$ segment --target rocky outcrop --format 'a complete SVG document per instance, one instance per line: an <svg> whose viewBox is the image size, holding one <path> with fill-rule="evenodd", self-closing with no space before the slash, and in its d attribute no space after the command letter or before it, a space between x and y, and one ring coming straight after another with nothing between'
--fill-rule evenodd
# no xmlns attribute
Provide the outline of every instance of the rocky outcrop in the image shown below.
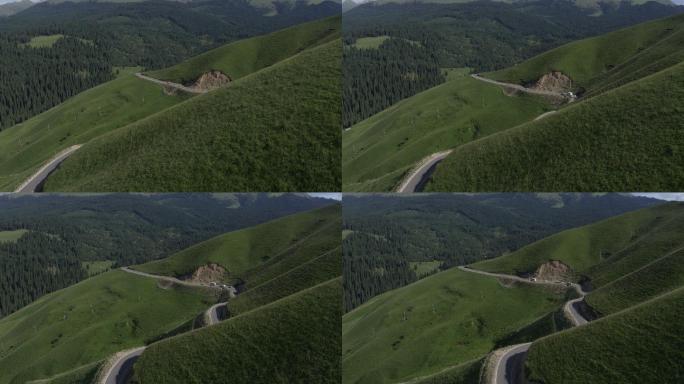
<svg viewBox="0 0 684 384"><path fill-rule="evenodd" d="M544 75L536 81L532 89L544 91L561 92L566 92L572 90L573 82L572 84L572 79L561 72L557 71L552 72Z"/></svg>
<svg viewBox="0 0 684 384"><path fill-rule="evenodd" d="M561 261L556 260L552 260L546 263L545 263L538 267L536 271L535 276L538 280L549 281L560 281L567 282L572 281L574 272L571 267Z"/></svg>
<svg viewBox="0 0 684 384"><path fill-rule="evenodd" d="M223 87L229 84L232 80L229 76L220 71L216 70L212 70L201 75L190 87L202 91L208 91L219 88Z"/></svg>

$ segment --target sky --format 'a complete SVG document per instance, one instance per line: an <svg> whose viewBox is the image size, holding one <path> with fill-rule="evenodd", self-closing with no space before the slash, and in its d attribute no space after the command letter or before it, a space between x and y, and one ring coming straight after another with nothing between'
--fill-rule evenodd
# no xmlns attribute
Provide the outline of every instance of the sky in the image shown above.
<svg viewBox="0 0 684 384"><path fill-rule="evenodd" d="M633 195L649 197L658 199L662 200L675 201L684 201L684 193L633 193Z"/></svg>
<svg viewBox="0 0 684 384"><path fill-rule="evenodd" d="M310 196L319 197L341 201L342 199L342 194L340 193L309 193Z"/></svg>

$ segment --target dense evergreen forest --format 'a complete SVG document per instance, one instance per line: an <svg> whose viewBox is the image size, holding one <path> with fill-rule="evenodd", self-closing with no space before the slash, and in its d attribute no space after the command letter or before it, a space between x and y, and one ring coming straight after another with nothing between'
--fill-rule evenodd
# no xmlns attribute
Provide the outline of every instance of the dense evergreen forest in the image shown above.
<svg viewBox="0 0 684 384"><path fill-rule="evenodd" d="M112 78L114 67L140 67L151 70L170 66L217 46L233 41L270 32L304 22L340 13L340 4L329 1L314 5L298 2L293 6L280 6L278 15L266 16L264 10L256 8L242 0L210 0L199 2L148 1L137 3L122 3L68 2L56 4L46 3L38 4L16 15L1 19L0 29L0 131L48 109L75 94ZM32 37L64 35L51 46L35 47L29 44Z"/></svg>
<svg viewBox="0 0 684 384"><path fill-rule="evenodd" d="M438 68L469 68L476 72L490 71L507 67L552 48L574 40L605 33L619 28L649 20L664 17L684 11L684 7L668 6L652 2L642 5L631 5L625 2L614 5L602 3L602 15L594 16L594 11L577 7L571 2L559 0L508 3L481 1L462 4L440 4L414 3L377 5L371 4L359 6L346 13L343 19L345 48L343 58L344 78L343 105L345 114L343 126L348 127L381 111L400 100L445 81ZM376 48L356 49L353 45L360 37L384 36L391 37Z"/></svg>
<svg viewBox="0 0 684 384"><path fill-rule="evenodd" d="M327 205L330 201L294 195L269 196L265 195L229 195L214 197L210 195L161 195L151 196L117 194L113 195L83 196L0 197L0 234L5 231L27 230L17 241L0 241L0 318L28 304L40 296L80 281L88 275L85 262L110 261L114 267L132 265L168 256L177 251L221 233L258 224L282 216Z"/></svg>
<svg viewBox="0 0 684 384"><path fill-rule="evenodd" d="M346 235L343 242L344 310L349 311L382 292L403 286L418 279L415 263L436 262L438 266L433 272L501 255L518 249L525 245L562 230L586 224L629 211L655 204L655 200L633 196L577 194L483 194L479 195L433 194L409 197L378 195L344 197L343 225Z"/></svg>

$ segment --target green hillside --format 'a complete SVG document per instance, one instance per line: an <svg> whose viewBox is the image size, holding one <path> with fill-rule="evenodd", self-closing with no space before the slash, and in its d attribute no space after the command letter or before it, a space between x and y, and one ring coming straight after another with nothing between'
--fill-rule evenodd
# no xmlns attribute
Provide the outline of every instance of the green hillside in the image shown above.
<svg viewBox="0 0 684 384"><path fill-rule="evenodd" d="M132 74L139 69L129 68L120 71L119 78L86 91L49 110L14 127L0 131L0 190L7 191L13 190L25 179L32 174L57 153L73 145L85 143L96 137L120 128L187 99L187 95L170 96L163 93L158 85L135 78Z"/></svg>
<svg viewBox="0 0 684 384"><path fill-rule="evenodd" d="M526 361L529 379L547 384L614 383L678 383L684 376L684 371L681 363L684 359L684 339L681 335L681 320L684 316L684 288L680 288L642 304L595 321L587 325L543 338L533 343Z"/></svg>
<svg viewBox="0 0 684 384"><path fill-rule="evenodd" d="M216 299L200 291L171 287L159 288L155 280L137 276L121 271L112 271L84 281L78 284L43 297L32 304L11 315L0 320L0 383L23 383L29 380L55 377L88 375L93 365L115 352L140 345L183 324L205 310Z"/></svg>
<svg viewBox="0 0 684 384"><path fill-rule="evenodd" d="M340 321L342 315L340 298L342 289L341 280L337 278L227 320L217 325L179 336L154 344L143 353L135 368L140 383L182 383L195 382L210 383L229 382L272 383L340 383Z"/></svg>
<svg viewBox="0 0 684 384"><path fill-rule="evenodd" d="M617 312L639 303L658 296L671 290L684 286L684 246L683 246L624 276L592 292L586 299L587 303L596 311L604 315Z"/></svg>
<svg viewBox="0 0 684 384"><path fill-rule="evenodd" d="M508 97L499 86L485 83L471 78L461 71L454 71L447 82L404 100L385 110L353 126L342 135L342 157L343 189L347 191L390 191L399 183L403 175L423 158L431 154L455 147L531 120L551 108L542 99L524 94Z"/></svg>
<svg viewBox="0 0 684 384"><path fill-rule="evenodd" d="M683 187L684 153L678 145L684 141L684 132L680 128L684 123L684 61L667 69L588 99L574 103L554 114L459 147L439 164L426 187L425 191L557 191L562 190L585 191L615 191L678 190Z"/></svg>
<svg viewBox="0 0 684 384"><path fill-rule="evenodd" d="M279 191L338 190L340 183L340 84L341 42L336 40L299 53L289 59L234 82L229 86L192 99L158 114L91 141L63 163L60 169L49 178L45 186L47 191L236 191Z"/></svg>
<svg viewBox="0 0 684 384"><path fill-rule="evenodd" d="M534 272L540 265L552 260L558 260L568 265L575 273L578 280L581 274L589 277L595 289L645 266L684 245L684 241L679 235L684 227L684 203L667 203L617 216L589 225L564 231L536 242L510 254L473 264L473 268L493 272L516 274Z"/></svg>
<svg viewBox="0 0 684 384"><path fill-rule="evenodd" d="M305 49L329 42L338 38L341 31L340 17L334 17L295 26L266 35L240 41L220 47L202 54L175 66L162 70L151 72L147 75L157 78L185 84L193 82L204 73L213 70L219 70L234 80L238 79L293 56Z"/></svg>
<svg viewBox="0 0 684 384"><path fill-rule="evenodd" d="M244 276L246 272L256 276L254 268L260 265L266 265L268 270L275 270L271 265L281 263L288 255L304 253L306 257L317 256L338 246L340 242L340 205L333 205L328 207L289 216L275 220L256 226L218 236L214 238L198 244L176 254L164 259L133 267L134 269L149 273L176 276L189 275L199 267L211 263L216 263L227 269L231 277ZM248 282L260 283L255 276ZM281 274L287 270L280 270Z"/></svg>
<svg viewBox="0 0 684 384"><path fill-rule="evenodd" d="M556 292L540 286L508 282L455 269L450 269L407 286L379 295L344 316L342 323L343 347L342 361L343 371L343 383L383 383L398 382L440 373L444 370L478 359L492 350L500 339L531 323L560 306L565 298L564 291ZM455 376L466 373L450 372Z"/></svg>
<svg viewBox="0 0 684 384"><path fill-rule="evenodd" d="M684 15L678 15L669 18L643 23L603 35L570 43L547 52L507 69L484 75L497 80L525 85L534 82L543 75L557 70L572 78L575 90L587 90L590 94L610 89L629 81L638 79L666 68L684 60Z"/></svg>

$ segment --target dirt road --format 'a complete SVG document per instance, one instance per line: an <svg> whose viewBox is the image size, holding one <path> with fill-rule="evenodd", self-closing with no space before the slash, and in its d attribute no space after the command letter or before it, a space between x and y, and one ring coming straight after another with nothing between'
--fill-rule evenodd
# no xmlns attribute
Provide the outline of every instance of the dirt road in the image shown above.
<svg viewBox="0 0 684 384"><path fill-rule="evenodd" d="M478 74L472 74L471 77L478 80L489 83L497 85L504 87L513 89L527 93L532 94L547 96L561 97L571 99L566 95L561 92L548 91L529 88L516 84L502 82L490 79L483 77Z"/></svg>
<svg viewBox="0 0 684 384"><path fill-rule="evenodd" d="M448 156L453 150L448 150L433 154L423 159L404 179L396 190L399 193L405 193L420 192L423 188L425 183L434 169L437 163L438 163Z"/></svg>
<svg viewBox="0 0 684 384"><path fill-rule="evenodd" d="M141 73L135 73L135 76L141 79L145 80L164 86L180 90L185 92L197 94L203 94L209 92L206 90L198 89L194 87L190 87L180 84L168 81L159 80L145 75Z"/></svg>
<svg viewBox="0 0 684 384"><path fill-rule="evenodd" d="M15 190L15 193L27 193L40 192L42 185L49 175L67 158L83 145L74 145L63 150L56 155L23 183Z"/></svg>

